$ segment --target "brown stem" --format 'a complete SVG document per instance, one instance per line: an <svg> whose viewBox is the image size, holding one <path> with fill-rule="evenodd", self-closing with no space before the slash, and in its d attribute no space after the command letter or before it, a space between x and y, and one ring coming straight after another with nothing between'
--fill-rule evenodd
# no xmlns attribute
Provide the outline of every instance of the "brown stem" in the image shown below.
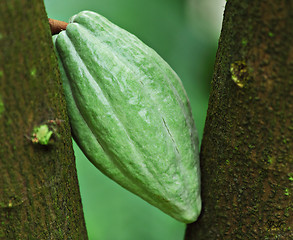
<svg viewBox="0 0 293 240"><path fill-rule="evenodd" d="M56 20L49 18L48 21L49 19L49 23L52 35L57 34L63 30L66 30L66 28L68 24L68 23L62 21Z"/></svg>

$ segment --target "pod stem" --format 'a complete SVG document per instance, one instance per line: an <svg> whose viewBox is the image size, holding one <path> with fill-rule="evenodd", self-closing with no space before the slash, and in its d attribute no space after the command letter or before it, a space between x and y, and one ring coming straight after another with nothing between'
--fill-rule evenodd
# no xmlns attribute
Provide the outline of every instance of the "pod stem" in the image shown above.
<svg viewBox="0 0 293 240"><path fill-rule="evenodd" d="M59 33L63 30L66 30L66 28L68 24L68 23L61 21L49 18L48 19L52 35L54 35Z"/></svg>

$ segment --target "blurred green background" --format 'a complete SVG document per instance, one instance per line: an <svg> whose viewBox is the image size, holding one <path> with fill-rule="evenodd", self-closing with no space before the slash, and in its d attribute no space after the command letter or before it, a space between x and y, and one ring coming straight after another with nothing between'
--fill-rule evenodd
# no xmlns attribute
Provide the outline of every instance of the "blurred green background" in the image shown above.
<svg viewBox="0 0 293 240"><path fill-rule="evenodd" d="M182 80L190 100L195 121L198 130L200 141L202 137L208 101L209 88L212 77L218 38L219 37L225 0L98 0L85 0L81 1L73 0L44 0L48 17L64 21L68 21L71 16L83 10L91 10L101 14L119 26L138 36L141 40L154 49L165 59L178 74ZM103 175L87 160L75 143L74 146L78 175L85 217L89 238L91 240L180 240L184 238L185 225L173 219L121 187Z"/></svg>

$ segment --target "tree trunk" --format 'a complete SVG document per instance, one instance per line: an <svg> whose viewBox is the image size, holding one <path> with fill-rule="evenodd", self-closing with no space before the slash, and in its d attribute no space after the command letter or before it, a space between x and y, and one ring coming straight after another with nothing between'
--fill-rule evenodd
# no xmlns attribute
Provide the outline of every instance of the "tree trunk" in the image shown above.
<svg viewBox="0 0 293 240"><path fill-rule="evenodd" d="M0 239L87 239L87 235L82 208L72 146L71 137L65 106L65 102L59 75L57 61L55 56L47 17L42 0L5 0L0 2L0 92L0 210L1 222Z"/></svg>
<svg viewBox="0 0 293 240"><path fill-rule="evenodd" d="M254 0L228 0L225 11L222 33L220 37L210 98L201 152L202 187L203 211L198 221L187 226L185 240L197 239L293 239L293 43L293 0L287 0Z"/></svg>

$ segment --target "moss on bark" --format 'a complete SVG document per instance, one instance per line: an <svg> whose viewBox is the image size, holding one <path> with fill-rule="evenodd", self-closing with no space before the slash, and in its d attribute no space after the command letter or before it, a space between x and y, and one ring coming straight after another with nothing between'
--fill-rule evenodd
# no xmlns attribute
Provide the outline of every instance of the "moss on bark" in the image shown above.
<svg viewBox="0 0 293 240"><path fill-rule="evenodd" d="M220 37L210 99L201 152L202 187L203 209L200 219L187 227L185 239L289 239L293 238L293 184L292 180L293 168L293 24L293 2L284 0L248 1L227 1L225 12L222 32Z"/></svg>
<svg viewBox="0 0 293 240"><path fill-rule="evenodd" d="M0 213L1 219L0 238L7 239L87 239L87 237L76 172L70 132L65 106L65 102L59 75L57 62L53 47L49 25L43 1L39 0L6 0L0 2L0 43L1 47L0 62L0 94L1 98L0 109L0 182ZM49 144L44 146L38 143L32 143L32 133L34 128L46 123L54 133L50 138Z"/></svg>

